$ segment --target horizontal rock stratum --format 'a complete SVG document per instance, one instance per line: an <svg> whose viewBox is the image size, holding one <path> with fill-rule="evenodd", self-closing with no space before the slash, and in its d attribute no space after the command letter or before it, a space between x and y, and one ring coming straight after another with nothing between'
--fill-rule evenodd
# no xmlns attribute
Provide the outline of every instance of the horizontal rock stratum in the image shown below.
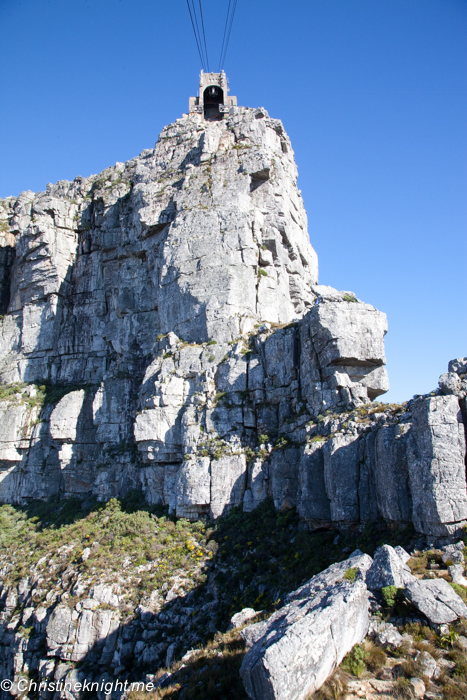
<svg viewBox="0 0 467 700"><path fill-rule="evenodd" d="M308 238L306 214L296 182L297 174L291 145L280 121L270 118L264 109L236 108L222 122L205 122L201 114L189 114L164 128L155 147L126 163L118 163L99 175L51 184L44 193L27 192L0 202L1 348L0 500L18 503L57 495L92 494L103 500L140 488L150 503L168 504L172 512L191 519L220 516L237 504L249 511L269 496L279 508L295 506L311 528L374 521L413 523L420 532L440 534L454 531L467 519L464 424L466 361L454 362L435 393L399 407L372 404L388 387L384 353L385 315L349 293L318 284L317 258Z"/></svg>

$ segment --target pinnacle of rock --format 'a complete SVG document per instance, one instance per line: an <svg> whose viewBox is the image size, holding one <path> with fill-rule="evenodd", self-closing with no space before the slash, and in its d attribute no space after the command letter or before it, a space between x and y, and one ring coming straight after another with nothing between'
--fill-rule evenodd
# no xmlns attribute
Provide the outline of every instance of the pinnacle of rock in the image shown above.
<svg viewBox="0 0 467 700"><path fill-rule="evenodd" d="M378 406L371 402L388 389L384 350L386 316L351 293L318 284L317 258L309 240L292 147L280 121L270 118L265 110L233 107L218 121L206 121L202 113L192 112L163 129L156 146L93 177L58 182L39 194L28 192L0 202L1 331L0 378L4 385L0 405L4 417L0 430L0 499L11 503L56 495L92 494L103 500L140 488L150 503L165 505L177 516L218 518L240 503L247 512L269 497L278 509L294 506L310 527L366 522L413 523L420 532L441 534L455 531L467 518L464 460L465 440L459 401L464 400L464 360L452 362L436 394L400 406Z"/></svg>

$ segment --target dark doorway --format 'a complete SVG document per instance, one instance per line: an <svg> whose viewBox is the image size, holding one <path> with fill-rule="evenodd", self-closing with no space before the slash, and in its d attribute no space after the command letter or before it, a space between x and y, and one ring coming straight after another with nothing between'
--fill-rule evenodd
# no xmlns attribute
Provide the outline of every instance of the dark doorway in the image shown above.
<svg viewBox="0 0 467 700"><path fill-rule="evenodd" d="M224 96L222 88L215 86L208 86L204 91L203 95L204 107L204 118L211 121L218 120L222 117L219 110L219 105L222 105L224 100Z"/></svg>

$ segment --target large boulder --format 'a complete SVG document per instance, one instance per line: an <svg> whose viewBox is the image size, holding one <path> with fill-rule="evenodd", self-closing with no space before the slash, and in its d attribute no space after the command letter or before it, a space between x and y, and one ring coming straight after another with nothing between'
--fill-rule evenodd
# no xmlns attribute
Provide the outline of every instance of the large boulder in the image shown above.
<svg viewBox="0 0 467 700"><path fill-rule="evenodd" d="M366 575L366 584L370 590L379 590L387 586L395 586L400 588L411 581L415 580L408 565L404 562L396 551L389 545L384 545L376 550L373 562Z"/></svg>
<svg viewBox="0 0 467 700"><path fill-rule="evenodd" d="M293 600L273 615L267 622L251 626L257 628L256 640L245 656L240 671L247 693L252 700L301 700L318 689L350 650L366 636L369 624L368 603L368 593L362 574L357 574L354 582L345 579L321 590L312 598Z"/></svg>
<svg viewBox="0 0 467 700"><path fill-rule="evenodd" d="M448 582L442 579L435 580L417 580L407 584L404 592L408 600L424 614L431 623L436 624L444 624L452 622L460 617L467 617L467 607L460 597L453 589Z"/></svg>

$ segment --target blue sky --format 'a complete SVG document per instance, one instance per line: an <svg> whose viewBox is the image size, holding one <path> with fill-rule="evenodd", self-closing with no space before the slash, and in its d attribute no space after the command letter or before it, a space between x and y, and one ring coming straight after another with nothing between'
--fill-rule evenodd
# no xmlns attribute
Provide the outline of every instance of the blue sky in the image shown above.
<svg viewBox="0 0 467 700"><path fill-rule="evenodd" d="M450 358L467 354L466 283L467 237L467 6L466 0L289 0L239 0L225 67L232 91L243 106L264 106L272 116L281 119L292 140L300 175L298 180L308 212L310 237L320 260L320 283L351 291L388 314L387 357L391 388L384 400L400 401L434 389ZM3 98L0 113L0 196L16 195L25 189L44 190L47 182L89 175L154 145L161 128L186 112L189 95L196 93L200 66L185 0L0 0L0 74ZM217 68L228 0L203 0L211 69Z"/></svg>

